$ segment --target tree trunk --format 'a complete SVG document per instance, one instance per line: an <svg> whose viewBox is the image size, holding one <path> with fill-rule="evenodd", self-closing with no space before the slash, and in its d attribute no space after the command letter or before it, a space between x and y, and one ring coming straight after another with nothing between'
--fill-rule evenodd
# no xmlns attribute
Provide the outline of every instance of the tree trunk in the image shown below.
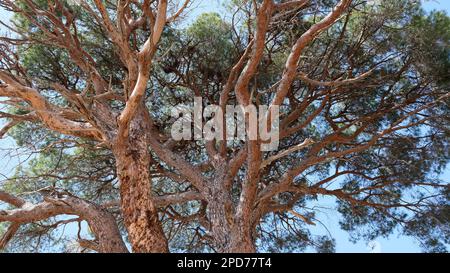
<svg viewBox="0 0 450 273"><path fill-rule="evenodd" d="M236 253L255 253L256 251L255 242L253 236L253 231L250 224L250 220L246 218L245 222L237 221L235 224L231 234L231 240L229 248L229 252Z"/></svg>
<svg viewBox="0 0 450 273"><path fill-rule="evenodd" d="M208 187L209 187L207 216L211 225L210 229L216 251L222 253L254 253L255 251L254 241L252 235L252 227L250 219L246 219L246 221L238 221L234 212L231 199L230 192L226 185L230 184L228 173L228 168L225 164L221 164L219 168L217 169L215 178L209 182Z"/></svg>
<svg viewBox="0 0 450 273"><path fill-rule="evenodd" d="M149 129L139 116L130 125L129 137L123 141L118 141L113 149L115 155L118 175L120 182L121 206L125 224L127 229L133 252L157 253L168 252L168 244L158 217L157 209L152 200L151 183L149 172L150 156L147 146L146 137L146 133Z"/></svg>
<svg viewBox="0 0 450 273"><path fill-rule="evenodd" d="M233 222L233 209L230 195L226 185L226 178L227 168L226 164L216 164L216 173L213 179L210 180L207 184L207 192L205 195L208 203L206 213L208 219L211 227L209 228L215 250L220 253L224 253L229 252Z"/></svg>
<svg viewBox="0 0 450 273"><path fill-rule="evenodd" d="M206 213L210 223L210 229L213 242L216 251L220 253L225 253L230 252L231 233L232 229L232 224L231 220L229 216L227 216L230 212L225 203L223 202L224 198L221 194L217 193L211 195L211 198L207 200L208 204Z"/></svg>
<svg viewBox="0 0 450 273"><path fill-rule="evenodd" d="M218 253L252 253L256 252L250 221L249 219L242 221L237 221L233 214L233 210L231 206L231 202L227 202L226 192L223 191L212 194L210 199L208 199L208 203L207 216L211 225L211 235L213 238L215 248ZM250 223L246 223L247 220Z"/></svg>

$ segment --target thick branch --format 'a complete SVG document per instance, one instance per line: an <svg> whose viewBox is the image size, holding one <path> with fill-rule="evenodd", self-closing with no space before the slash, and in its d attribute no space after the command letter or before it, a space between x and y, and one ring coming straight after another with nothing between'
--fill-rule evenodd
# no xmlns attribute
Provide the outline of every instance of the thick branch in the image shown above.
<svg viewBox="0 0 450 273"><path fill-rule="evenodd" d="M301 36L297 41L292 49L285 66L285 70L274 98L271 103L271 106L280 105L286 96L290 89L291 84L297 75L297 67L302 53L305 47L318 36L321 32L325 30L335 23L336 20L341 16L353 0L341 0L328 15L319 22L315 24L303 34Z"/></svg>
<svg viewBox="0 0 450 273"><path fill-rule="evenodd" d="M127 249L122 239L114 217L109 212L94 204L71 195L56 193L54 195L45 197L45 201L38 204L33 204L29 203L0 190L0 200L18 206L18 208L9 210L0 210L0 222L8 221L13 223L13 225L18 224L29 223L43 220L60 215L77 215L82 219L86 220L94 233L98 239L101 252L127 252Z"/></svg>

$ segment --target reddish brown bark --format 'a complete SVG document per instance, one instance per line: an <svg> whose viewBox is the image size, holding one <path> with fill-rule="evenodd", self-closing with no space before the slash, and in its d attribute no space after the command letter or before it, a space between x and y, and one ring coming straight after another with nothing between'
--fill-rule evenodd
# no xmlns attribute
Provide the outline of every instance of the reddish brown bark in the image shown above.
<svg viewBox="0 0 450 273"><path fill-rule="evenodd" d="M214 241L213 243L217 251L223 253L251 253L256 252L254 241L252 236L253 232L253 225L249 222L247 222L247 218L240 217L236 214L232 204L231 196L229 187L230 183L229 166L223 162L217 165L217 175L208 184L209 193L207 195L211 197L208 198L207 217L209 219L211 234Z"/></svg>
<svg viewBox="0 0 450 273"><path fill-rule="evenodd" d="M147 145L146 138L146 133L149 129L142 120L139 115L130 125L129 138L119 140L114 148L114 152L116 159L117 170L120 181L121 204L122 212L130 241L132 246L133 252L144 252L155 253L168 252L168 245L158 215L157 209L151 197L151 182L149 172L150 156Z"/></svg>
<svg viewBox="0 0 450 273"><path fill-rule="evenodd" d="M62 193L54 191L44 197L44 201L37 204L28 203L24 200L7 193L0 191L0 201L13 205L18 208L9 210L0 210L0 222L12 222L7 231L0 239L0 249L4 248L17 231L21 225L46 219L52 217L65 214L68 215L76 215L80 218L76 221L86 220L95 236L95 241L84 240L78 237L78 241L81 246L98 252L111 253L126 253L128 251L123 241L114 216L101 207L91 202L76 197L64 192Z"/></svg>

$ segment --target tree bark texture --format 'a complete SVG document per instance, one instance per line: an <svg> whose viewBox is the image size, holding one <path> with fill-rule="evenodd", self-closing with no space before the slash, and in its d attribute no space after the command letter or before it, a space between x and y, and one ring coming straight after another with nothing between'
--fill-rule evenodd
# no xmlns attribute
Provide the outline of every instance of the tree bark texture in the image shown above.
<svg viewBox="0 0 450 273"><path fill-rule="evenodd" d="M125 224L132 247L133 252L140 252L155 253L168 252L168 244L158 217L157 209L152 199L151 182L149 172L150 156L146 139L146 134L149 129L141 115L136 117L130 124L129 135L126 139L119 140L113 148L116 159L117 170L120 181L121 206Z"/></svg>

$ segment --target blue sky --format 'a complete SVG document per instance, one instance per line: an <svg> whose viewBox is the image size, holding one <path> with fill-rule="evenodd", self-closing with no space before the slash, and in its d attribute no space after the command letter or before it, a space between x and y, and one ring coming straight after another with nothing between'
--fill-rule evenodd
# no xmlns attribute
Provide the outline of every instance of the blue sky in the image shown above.
<svg viewBox="0 0 450 273"><path fill-rule="evenodd" d="M422 1L423 3L424 8L428 11L435 9L438 10L446 10L448 15L449 13L450 15L450 1L448 0L428 0L426 1Z"/></svg>
<svg viewBox="0 0 450 273"><path fill-rule="evenodd" d="M335 212L331 210L327 213L326 210L318 215L321 221L325 225L336 240L337 252L370 252L369 248L365 242L361 242L354 244L350 242L347 233L341 230L338 225L338 219ZM378 238L375 243L378 247L377 251L386 252L421 252L417 242L413 238L401 236L395 234L387 238ZM0 158L4 158L0 162L0 175L10 174L13 168L17 164L18 160L17 157L10 159L5 153L4 149L13 147L14 143L11 139L8 138L0 140ZM428 1L423 1L424 10L430 11L435 9L442 10L446 10L448 15L450 12L450 0L432 0ZM217 9L220 5L221 1L215 0L209 1L202 1L199 6L201 11L212 11ZM446 182L450 181L450 169L449 167L442 177ZM319 225L313 228L313 232L319 232L323 234L327 231ZM9 14L0 9L0 18L4 19L9 17ZM329 201L324 199L323 201L330 207L334 206ZM0 31L3 31L2 27L0 25ZM4 123L0 121L0 125Z"/></svg>

